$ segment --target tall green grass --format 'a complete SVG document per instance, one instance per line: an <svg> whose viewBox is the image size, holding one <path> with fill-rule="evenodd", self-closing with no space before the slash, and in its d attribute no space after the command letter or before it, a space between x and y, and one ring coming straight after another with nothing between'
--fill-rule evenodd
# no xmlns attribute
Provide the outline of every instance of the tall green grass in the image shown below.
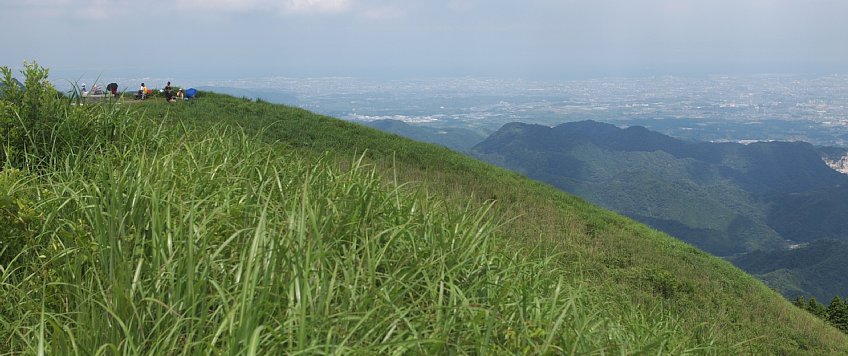
<svg viewBox="0 0 848 356"><path fill-rule="evenodd" d="M615 305L601 298L590 287L570 284L554 263L498 248L497 223L491 220L490 206L448 206L421 190L387 182L355 156L344 169L326 159L306 159L261 143L239 130L217 128L201 133L182 130L162 130L146 122L129 125L131 134L104 153L81 152L46 173L4 170L0 195L31 198L38 217L32 242L3 268L0 284L4 300L0 323L0 348L15 353L91 354L258 353L600 353L679 353L709 349L709 342L695 342L686 335L680 321L660 309L647 313L630 305Z"/></svg>
<svg viewBox="0 0 848 356"><path fill-rule="evenodd" d="M289 107L257 102L204 92L202 99L183 105L169 105L163 102L150 102L144 109L149 115L163 118L165 123L177 117L198 128L216 124L242 128L257 140L278 145L303 157L321 156L344 164L353 154L365 152L366 161L373 163L383 177L424 187L432 196L450 206L466 205L483 206L490 200L498 201L489 212L492 218L502 223L497 231L503 238L497 244L533 259L548 259L550 268L560 269L567 284L591 286L592 294L612 305L638 309L649 315L658 309L683 321L684 332L698 343L710 343L723 352L755 354L845 354L848 348L845 336L794 307L778 294L731 265L659 232L514 173L486 165L440 147L415 142L350 123Z"/></svg>
<svg viewBox="0 0 848 356"><path fill-rule="evenodd" d="M44 134L57 140L33 141L25 154L6 155L0 182L0 354L235 354L328 353L381 354L522 353L617 354L838 353L847 349L844 336L798 310L733 267L659 233L537 183L432 146L415 143L297 109L209 94L188 103L145 102L76 106L69 100L46 103L54 125L41 126ZM0 100L12 114L21 111L18 102Z"/></svg>

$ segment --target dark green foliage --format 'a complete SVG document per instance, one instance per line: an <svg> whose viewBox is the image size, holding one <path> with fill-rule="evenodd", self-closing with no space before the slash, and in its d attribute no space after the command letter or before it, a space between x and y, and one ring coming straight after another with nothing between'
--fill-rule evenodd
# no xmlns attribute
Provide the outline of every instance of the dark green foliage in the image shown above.
<svg viewBox="0 0 848 356"><path fill-rule="evenodd" d="M806 310L813 314L821 319L827 319L827 308L822 304L817 301L815 297L811 297L808 302Z"/></svg>
<svg viewBox="0 0 848 356"><path fill-rule="evenodd" d="M838 329L848 334L848 305L838 296L834 296L827 308L827 319L829 323Z"/></svg>
<svg viewBox="0 0 848 356"><path fill-rule="evenodd" d="M808 303L803 296L798 296L793 302L794 305L811 313L819 318L828 322L828 323L844 333L848 334L848 305L843 299L838 296L834 296L826 307L820 303L812 296Z"/></svg>
<svg viewBox="0 0 848 356"><path fill-rule="evenodd" d="M12 168L0 170L0 266L7 266L12 259L17 258L26 259L21 254L26 246L32 245L38 223L43 218L34 207L38 199L33 192L20 188L27 185L27 176L19 170Z"/></svg>
<svg viewBox="0 0 848 356"><path fill-rule="evenodd" d="M656 293L664 298L669 298L680 297L681 294L685 295L693 292L694 290L691 284L685 281L681 281L677 276L667 271L654 269L645 271L642 277L651 287L654 291Z"/></svg>
<svg viewBox="0 0 848 356"><path fill-rule="evenodd" d="M848 266L845 262L845 257L848 253L848 242L837 240L819 240L793 249L784 249L773 251L757 251L732 258L732 262L742 269L763 280L771 287L780 292L789 298L812 295L824 301L835 295L848 295Z"/></svg>
<svg viewBox="0 0 848 356"><path fill-rule="evenodd" d="M16 85L11 69L5 66L1 67L3 89L0 93L0 136L5 138L4 147L4 155L0 157L4 161L11 160L18 163L22 155L32 151L37 151L49 142L50 132L58 118L56 109L53 105L57 100L57 93L47 79L48 70L39 66L35 63L25 63L22 73L25 79L25 88Z"/></svg>
<svg viewBox="0 0 848 356"><path fill-rule="evenodd" d="M121 113L115 105L107 106L86 107L69 105L73 99L67 99L55 90L48 80L49 70L34 63L25 62L21 73L25 79L23 89L15 84L11 69L5 66L0 67L1 79L4 88L0 93L0 136L3 140L0 144L0 163L18 168L39 166L52 163L73 151L91 149L90 143L101 143L100 137L107 140L115 135L116 121Z"/></svg>
<svg viewBox="0 0 848 356"><path fill-rule="evenodd" d="M848 239L848 189L848 185L842 185L831 189L824 189L801 193L776 196L772 199L772 204L768 211L768 224L787 239L800 242L808 242L820 239Z"/></svg>
<svg viewBox="0 0 848 356"><path fill-rule="evenodd" d="M792 303L797 307L802 309L806 309L807 305L807 303L806 299L802 296L799 296L795 298Z"/></svg>

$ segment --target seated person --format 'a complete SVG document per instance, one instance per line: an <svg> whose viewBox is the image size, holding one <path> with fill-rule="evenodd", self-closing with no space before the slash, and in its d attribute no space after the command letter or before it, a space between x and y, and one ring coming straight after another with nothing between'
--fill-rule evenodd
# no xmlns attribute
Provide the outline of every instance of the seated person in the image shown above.
<svg viewBox="0 0 848 356"><path fill-rule="evenodd" d="M176 96L176 98L179 100L183 100L185 99L185 95L182 88L181 88L177 91Z"/></svg>
<svg viewBox="0 0 848 356"><path fill-rule="evenodd" d="M114 82L107 85L107 91L117 98L118 95L118 87L117 83L114 83Z"/></svg>

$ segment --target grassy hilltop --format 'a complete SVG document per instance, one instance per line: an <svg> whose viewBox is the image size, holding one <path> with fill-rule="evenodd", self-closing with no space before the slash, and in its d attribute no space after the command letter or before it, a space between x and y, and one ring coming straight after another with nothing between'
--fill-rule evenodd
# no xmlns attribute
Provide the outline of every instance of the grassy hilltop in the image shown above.
<svg viewBox="0 0 848 356"><path fill-rule="evenodd" d="M663 234L540 183L430 144L419 143L303 110L208 93L193 101L171 104L158 100L77 106L44 92L4 93L0 102L0 129L6 137L0 191L0 353L111 354L451 353L494 354L536 353L765 354L848 354L848 338L732 266ZM46 83L28 79L27 89Z"/></svg>

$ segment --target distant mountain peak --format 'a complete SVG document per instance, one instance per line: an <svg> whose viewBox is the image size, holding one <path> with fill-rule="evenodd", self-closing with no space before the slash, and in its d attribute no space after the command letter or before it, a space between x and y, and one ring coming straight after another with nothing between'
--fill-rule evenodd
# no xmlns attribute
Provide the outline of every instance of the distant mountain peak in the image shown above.
<svg viewBox="0 0 848 356"><path fill-rule="evenodd" d="M822 161L821 154L811 144L803 142L763 142L750 144L695 142L685 141L662 134L641 126L621 128L612 124L586 120L561 124L554 127L516 123L507 124L472 149L472 153L481 159L522 173L659 228L718 255L731 255L755 248L784 246L786 239L805 242L793 230L765 219L770 214L781 214L786 222L790 214L800 215L798 211L765 210L769 204L788 194L824 191L828 192L848 181L845 176L832 170Z"/></svg>

